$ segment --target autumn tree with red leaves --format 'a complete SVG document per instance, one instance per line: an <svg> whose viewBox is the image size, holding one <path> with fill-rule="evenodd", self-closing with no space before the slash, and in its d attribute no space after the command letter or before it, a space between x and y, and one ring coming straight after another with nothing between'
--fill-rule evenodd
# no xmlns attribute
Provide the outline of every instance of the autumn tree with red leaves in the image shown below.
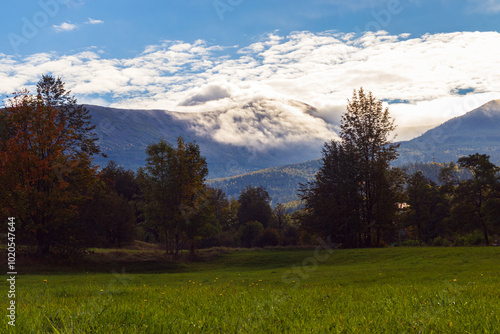
<svg viewBox="0 0 500 334"><path fill-rule="evenodd" d="M74 144L78 142L79 131L74 122L68 123L64 117L60 117L60 112L56 106L50 104L39 94L35 96L25 90L18 93L7 102L7 106L0 110L0 213L17 218L18 239L27 244L36 245L39 256L44 256L53 251L65 251L77 249L82 245L71 221L78 215L78 208L81 203L88 199L87 190L96 179L96 170L91 165L91 160L88 154L81 150L75 150Z"/></svg>

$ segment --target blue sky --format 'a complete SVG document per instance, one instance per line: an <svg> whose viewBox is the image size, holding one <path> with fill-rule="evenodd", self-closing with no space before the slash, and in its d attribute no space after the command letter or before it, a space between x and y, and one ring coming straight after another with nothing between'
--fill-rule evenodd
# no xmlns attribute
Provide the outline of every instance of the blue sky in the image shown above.
<svg viewBox="0 0 500 334"><path fill-rule="evenodd" d="M414 36L437 33L461 31L497 31L500 23L500 2L489 0L386 0L359 0L355 1L327 0L300 1L294 0L193 0L189 1L157 0L138 1L122 0L41 0L37 1L9 1L3 8L4 15L0 23L1 28L4 33L0 43L1 53L25 55L42 52L72 52L96 46L112 57L127 57L142 52L147 45L156 44L163 40L179 40L190 42L200 39L219 45L248 45L260 36L277 30L285 35L293 31L303 31L320 32L330 30L348 33L369 30L385 30L392 34L410 33ZM76 26L73 31L57 31L54 27L65 23ZM34 24L37 32L23 37L23 27ZM102 21L102 24L84 24L90 19ZM25 39L20 42L12 33Z"/></svg>
<svg viewBox="0 0 500 334"><path fill-rule="evenodd" d="M3 98L19 88L26 87L32 89L43 72L61 76L80 102L127 108L154 108L182 111L236 110L249 101L267 99L282 100L295 99L316 107L319 116L327 122L337 122L353 89L363 86L388 103L397 122L403 127L438 124L449 118L462 114L492 99L500 98L500 8L500 0L301 0L198 0L188 1L166 0L151 1L107 0L36 0L3 3L2 11L0 49L0 94Z"/></svg>

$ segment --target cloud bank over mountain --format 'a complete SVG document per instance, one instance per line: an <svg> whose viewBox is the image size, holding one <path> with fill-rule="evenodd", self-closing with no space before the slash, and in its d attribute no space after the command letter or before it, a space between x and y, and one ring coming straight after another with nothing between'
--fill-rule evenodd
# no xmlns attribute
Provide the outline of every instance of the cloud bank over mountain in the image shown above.
<svg viewBox="0 0 500 334"><path fill-rule="evenodd" d="M329 31L321 33L298 31L285 36L275 32L261 37L252 44L244 46L229 46L213 45L201 39L193 42L167 41L146 47L142 54L129 58L106 58L106 51L95 47L71 54L41 53L22 58L10 55L0 54L0 94L9 94L22 87L34 85L43 72L61 76L82 103L96 103L113 107L174 110L183 112L226 111L220 125L201 119L198 131L210 131L223 141L229 136L245 129L235 127L231 119L245 116L242 107L250 102L271 99L277 101L299 100L316 107L316 115L329 122L337 122L353 90L361 86L389 104L392 115L402 127L435 124L464 113L490 100L500 98L500 59L497 54L500 43L500 32L461 32L442 34L428 34L414 38L407 34L391 35L383 31L358 35ZM302 114L304 126L312 129L318 126L316 117L310 118ZM330 131L326 125L320 125L321 137ZM253 139L257 142L266 140L257 133ZM484 4L495 8L496 2Z"/></svg>
<svg viewBox="0 0 500 334"><path fill-rule="evenodd" d="M221 112L185 113L177 113L172 115L179 120L188 121L189 127L198 137L207 137L218 143L248 148L255 152L263 152L272 149L282 149L288 146L295 146L301 144L309 144L319 147L326 141L339 138L332 126L320 118L310 115L316 111L313 107L297 101L269 100L257 100L246 104L240 108L231 108Z"/></svg>

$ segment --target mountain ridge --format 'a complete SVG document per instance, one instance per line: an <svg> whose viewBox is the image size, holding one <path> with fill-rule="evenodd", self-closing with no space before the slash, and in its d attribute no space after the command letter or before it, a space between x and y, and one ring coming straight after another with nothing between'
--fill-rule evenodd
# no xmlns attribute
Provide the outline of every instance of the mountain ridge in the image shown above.
<svg viewBox="0 0 500 334"><path fill-rule="evenodd" d="M161 137L174 144L176 137L183 136L186 141L196 141L207 160L211 179L239 175L268 168L319 159L325 142L337 138L335 125L326 123L321 117L314 116L316 108L299 101L264 101L252 101L242 106L227 111L195 113L183 113L161 110L140 110L111 108L92 105L86 105L92 116L92 121L96 126L96 133L100 139L98 143L110 159L96 158L95 162L103 168L109 160L113 160L126 168L134 170L145 165L145 150L148 144L158 142ZM409 141L400 141L400 156L394 165L399 165L418 162L441 162L456 161L459 157L477 152L490 155L493 163L500 164L500 100L493 100L461 116L453 118Z"/></svg>
<svg viewBox="0 0 500 334"><path fill-rule="evenodd" d="M396 164L400 164L418 162L440 162L455 161L460 157L479 152L480 153L490 155L492 163L500 164L500 100L492 100L475 109L470 111L463 115L453 118L415 138L408 141L402 142L399 149L400 157Z"/></svg>
<svg viewBox="0 0 500 334"><path fill-rule="evenodd" d="M321 119L310 115L313 110L311 106L297 101L273 101L267 100L252 102L231 110L196 113L183 113L161 110L138 110L111 108L92 105L84 105L90 112L99 139L98 143L110 159L98 157L94 161L101 166L106 165L108 160L113 160L128 169L136 169L144 165L146 156L145 151L147 145L158 141L162 138L175 144L175 137L182 136L187 141L196 141L199 145L203 155L206 156L211 178L241 174L270 167L301 162L318 158L323 144L327 139L337 136L331 126Z"/></svg>

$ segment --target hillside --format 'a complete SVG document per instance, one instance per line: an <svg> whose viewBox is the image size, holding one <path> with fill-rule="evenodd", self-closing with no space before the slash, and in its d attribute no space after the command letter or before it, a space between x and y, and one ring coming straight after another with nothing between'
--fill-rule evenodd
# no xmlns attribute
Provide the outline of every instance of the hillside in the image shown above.
<svg viewBox="0 0 500 334"><path fill-rule="evenodd" d="M263 101L250 103L237 110L207 113L187 114L158 110L129 110L89 106L100 141L100 145L110 158L99 158L96 163L104 165L111 159L127 168L136 169L144 164L146 146L163 138L173 143L178 135L189 141L195 140L199 143L202 153L207 159L211 179L207 183L212 186L222 188L230 197L236 197L247 185L262 186L267 189L273 200L273 204L296 201L298 185L312 180L319 167L320 150L325 140L322 133L313 136L309 127L315 122L324 130L327 123L314 117L314 108L296 101L279 102L275 101ZM478 152L491 155L491 161L500 166L500 99L488 103L460 117L454 118L410 141L401 142L400 158L393 164L405 168L410 174L421 169L427 177L436 182L442 162L457 161L458 157ZM260 137L265 133L276 142L271 143ZM229 138L223 137L235 129L241 130ZM310 122L304 127L301 121ZM468 177L464 173L461 178ZM225 132L218 131L224 128Z"/></svg>
<svg viewBox="0 0 500 334"><path fill-rule="evenodd" d="M434 161L438 162L455 161L461 156L472 154L477 152L490 155L493 163L500 165L500 100L490 101L490 102L459 117L454 118L410 141L402 142L399 151L401 155L398 160L398 164L403 164L413 162L430 162Z"/></svg>
<svg viewBox="0 0 500 334"><path fill-rule="evenodd" d="M323 142L336 136L331 126L321 119L312 115L311 106L295 101L282 101L266 100L250 102L242 107L218 112L190 113L183 113L160 110L136 110L109 108L91 105L85 106L90 110L102 150L109 158L98 158L95 162L103 167L110 159L127 168L135 170L145 164L145 150L148 144L156 142L163 138L174 144L176 137L182 136L188 141L196 141L200 146L202 154L206 157L211 178L232 176L275 166L297 163L319 158Z"/></svg>
<svg viewBox="0 0 500 334"><path fill-rule="evenodd" d="M189 141L196 140L207 160L211 179L240 175L273 167L295 164L320 158L323 143L336 137L336 125L327 123L317 115L314 107L297 101L262 100L250 102L244 105L223 111L196 113L183 113L161 110L134 110L109 108L89 105L93 123L97 126L96 131L100 139L99 144L109 158L97 158L95 162L103 167L111 159L126 168L135 170L145 164L145 150L147 145L159 141L162 137L174 144L176 136L182 136ZM422 162L426 163L456 161L461 156L478 152L490 155L493 162L500 166L500 99L488 103L462 116L452 119L414 139L402 142L399 150L400 156L395 165ZM296 195L294 191L285 186L291 193L285 197L279 196L279 202ZM307 181L310 176L304 177L293 176L293 181ZM247 175L243 182L238 181L237 187L245 186Z"/></svg>
<svg viewBox="0 0 500 334"><path fill-rule="evenodd" d="M239 194L246 186L250 185L255 187L260 186L264 187L269 193L272 199L273 206L279 203L285 203L293 201L297 199L297 191L299 183L305 183L312 180L318 169L320 164L319 160L306 161L307 162L276 167L266 169L232 177L208 180L207 184L213 187L221 188L228 196L238 198Z"/></svg>
<svg viewBox="0 0 500 334"><path fill-rule="evenodd" d="M220 188L230 197L237 198L242 190L249 185L254 186L262 186L268 191L272 199L273 206L279 203L288 203L297 200L299 183L305 183L313 180L320 166L320 160L307 161L307 162L270 168L241 175L231 177L207 180L207 184L213 187ZM443 163L419 163L404 164L400 166L406 173L410 175L418 171L422 171L424 175L431 180L439 184L438 178L440 170L444 167ZM457 174L459 181L470 177L470 173L464 170L460 170Z"/></svg>

